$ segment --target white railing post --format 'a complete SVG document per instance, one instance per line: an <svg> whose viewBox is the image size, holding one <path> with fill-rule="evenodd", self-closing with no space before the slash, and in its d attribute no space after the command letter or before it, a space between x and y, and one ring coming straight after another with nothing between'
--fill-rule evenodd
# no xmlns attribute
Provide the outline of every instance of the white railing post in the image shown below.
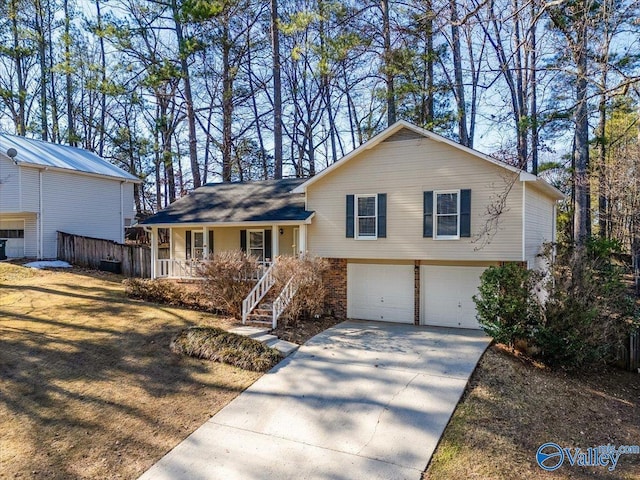
<svg viewBox="0 0 640 480"><path fill-rule="evenodd" d="M275 283L275 277L273 274L273 270L275 265L274 261L269 267L262 276L242 303L242 323L245 324L249 315Z"/></svg>

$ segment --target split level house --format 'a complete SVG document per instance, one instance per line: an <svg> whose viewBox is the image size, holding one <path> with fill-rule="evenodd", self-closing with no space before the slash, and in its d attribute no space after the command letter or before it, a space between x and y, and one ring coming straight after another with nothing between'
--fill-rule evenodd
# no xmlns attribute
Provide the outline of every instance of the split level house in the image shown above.
<svg viewBox="0 0 640 480"><path fill-rule="evenodd" d="M134 222L135 213L133 192L135 183L140 183L139 179L87 150L12 135L0 134L0 239L6 239L6 255L11 258L26 258L52 259L57 257L57 231L120 242L124 242L124 228Z"/></svg>
<svg viewBox="0 0 640 480"><path fill-rule="evenodd" d="M330 268L326 276L328 288L327 308L337 317L465 328L478 328L472 296L476 293L481 273L489 266L513 261L534 268L544 243L556 240L556 204L564 195L542 179L401 120L311 179L289 179L242 183L207 184L143 222L152 232L153 277L183 278L197 275L197 264L216 252L238 248L263 260L267 264L279 256L309 254L327 259ZM245 303L245 317L259 302L270 284L267 271Z"/></svg>

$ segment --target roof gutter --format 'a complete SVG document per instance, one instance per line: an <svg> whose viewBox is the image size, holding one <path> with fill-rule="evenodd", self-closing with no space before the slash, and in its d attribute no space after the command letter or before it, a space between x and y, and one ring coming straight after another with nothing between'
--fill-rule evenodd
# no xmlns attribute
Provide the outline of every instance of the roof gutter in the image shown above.
<svg viewBox="0 0 640 480"><path fill-rule="evenodd" d="M16 165L31 168L35 168L35 169L48 171L48 170L61 172L64 173L70 173L97 178L107 179L127 183L142 183L141 179L128 178L119 176L95 173L82 171L47 165L43 165L27 162L20 160L14 159L12 160Z"/></svg>
<svg viewBox="0 0 640 480"><path fill-rule="evenodd" d="M311 224L311 221L315 215L315 212L311 212L310 216L303 220L286 220L282 221L274 220L255 221L235 222L209 222L205 221L199 222L185 222L138 224L146 229L151 227L166 228L178 227L183 228L192 228L205 226L222 227L242 227L261 226L268 225L295 226L305 224Z"/></svg>

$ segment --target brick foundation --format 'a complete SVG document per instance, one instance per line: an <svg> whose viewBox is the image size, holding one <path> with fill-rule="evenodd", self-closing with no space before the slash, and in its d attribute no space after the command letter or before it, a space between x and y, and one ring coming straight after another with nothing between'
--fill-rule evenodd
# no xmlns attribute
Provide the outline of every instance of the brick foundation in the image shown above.
<svg viewBox="0 0 640 480"><path fill-rule="evenodd" d="M329 265L328 269L323 276L323 280L327 293L325 304L327 312L340 319L346 318L347 312L347 259L337 258L326 258Z"/></svg>

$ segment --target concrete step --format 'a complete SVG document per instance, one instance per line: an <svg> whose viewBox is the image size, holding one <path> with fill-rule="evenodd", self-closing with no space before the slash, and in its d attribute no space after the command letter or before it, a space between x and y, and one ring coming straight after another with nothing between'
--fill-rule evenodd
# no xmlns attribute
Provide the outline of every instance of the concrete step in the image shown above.
<svg viewBox="0 0 640 480"><path fill-rule="evenodd" d="M254 313L247 315L247 320L251 322L255 322L272 324L272 316L270 313L267 315L263 315L255 313Z"/></svg>
<svg viewBox="0 0 640 480"><path fill-rule="evenodd" d="M285 357L296 351L299 347L299 345L294 343L283 340L277 339L276 341L268 345L269 346L277 350Z"/></svg>
<svg viewBox="0 0 640 480"><path fill-rule="evenodd" d="M263 334L263 335L252 337L253 339L261 342L268 346L271 346L270 343L275 343L278 339L278 337L274 335L270 334Z"/></svg>
<svg viewBox="0 0 640 480"><path fill-rule="evenodd" d="M268 328L244 325L229 330L229 332L249 337L262 343L271 348L277 349L284 358L298 349L299 345L287 341L281 340L276 336L270 333L272 329ZM270 315L264 323L271 325L271 318Z"/></svg>
<svg viewBox="0 0 640 480"><path fill-rule="evenodd" d="M229 332L253 338L266 334L270 332L269 328L258 327L248 326L245 325L231 329Z"/></svg>

